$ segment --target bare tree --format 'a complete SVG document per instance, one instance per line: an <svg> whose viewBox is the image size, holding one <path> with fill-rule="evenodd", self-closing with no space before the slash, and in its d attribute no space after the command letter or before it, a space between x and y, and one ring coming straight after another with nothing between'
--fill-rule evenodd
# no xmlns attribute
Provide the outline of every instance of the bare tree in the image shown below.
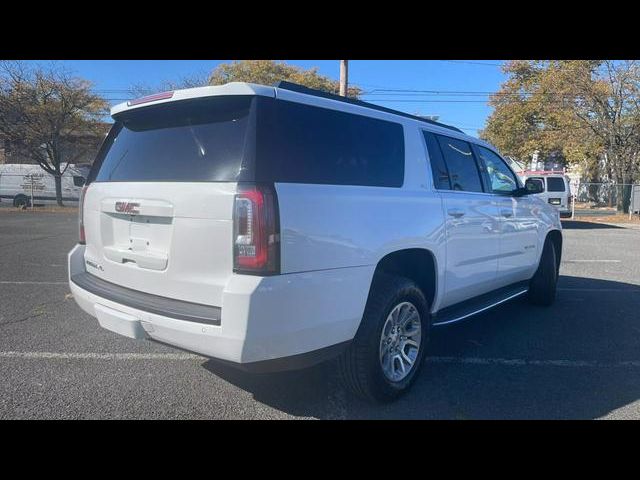
<svg viewBox="0 0 640 480"><path fill-rule="evenodd" d="M619 192L617 209L628 212L631 186L638 172L638 157L640 150L640 105L638 100L640 81L640 63L634 60L620 61L605 60L598 65L598 71L591 70L583 75L572 75L566 82L572 85L575 94L574 111L576 116L600 141L604 148L605 168L610 171L617 184L624 186ZM573 69L573 73L579 69Z"/></svg>
<svg viewBox="0 0 640 480"><path fill-rule="evenodd" d="M181 78L178 80L165 80L156 86L152 86L146 83L138 83L131 86L128 91L133 98L141 97L155 93L166 91L191 88L206 86L208 85L208 72L200 72Z"/></svg>
<svg viewBox="0 0 640 480"><path fill-rule="evenodd" d="M96 150L104 135L102 120L108 105L104 99L92 92L92 85L89 81L75 77L68 71L55 64L44 66L32 66L20 61L0 61L0 134L12 144L12 149L20 152L32 159L55 178L56 196L58 205L62 206L61 178L67 167L88 153Z"/></svg>

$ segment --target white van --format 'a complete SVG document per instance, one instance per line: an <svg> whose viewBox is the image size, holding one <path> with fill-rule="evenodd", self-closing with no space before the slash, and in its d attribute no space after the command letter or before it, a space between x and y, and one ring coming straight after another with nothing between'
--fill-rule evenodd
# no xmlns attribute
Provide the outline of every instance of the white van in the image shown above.
<svg viewBox="0 0 640 480"><path fill-rule="evenodd" d="M570 181L569 177L562 172L528 171L521 175L523 181L527 179L537 179L541 181L544 188L544 191L538 195L547 203L558 209L561 218L566 218L571 217L571 196Z"/></svg>
<svg viewBox="0 0 640 480"><path fill-rule="evenodd" d="M55 178L36 164L1 164L0 169L0 202L12 203L14 207L30 206L32 198L35 205L56 204ZM62 179L62 201L68 203L78 202L81 191L91 167L71 164L65 171L62 165L64 172Z"/></svg>

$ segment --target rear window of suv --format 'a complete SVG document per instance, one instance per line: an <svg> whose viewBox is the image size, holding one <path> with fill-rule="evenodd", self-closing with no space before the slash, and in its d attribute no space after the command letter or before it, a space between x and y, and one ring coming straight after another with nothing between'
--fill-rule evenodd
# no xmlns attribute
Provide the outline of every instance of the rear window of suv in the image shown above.
<svg viewBox="0 0 640 480"><path fill-rule="evenodd" d="M115 116L116 122L108 136L97 160L99 171L91 173L97 182L130 181L227 181L236 179L243 165L244 153L252 100L253 96L229 96L183 101L126 111Z"/></svg>
<svg viewBox="0 0 640 480"><path fill-rule="evenodd" d="M547 177L547 191L552 192L565 192L565 183L564 178L560 177Z"/></svg>
<svg viewBox="0 0 640 480"><path fill-rule="evenodd" d="M153 181L162 182L245 181L401 187L404 179L404 132L401 124L358 115L260 96L230 96L204 98L174 102L127 111L115 116L116 122L95 162L89 181Z"/></svg>

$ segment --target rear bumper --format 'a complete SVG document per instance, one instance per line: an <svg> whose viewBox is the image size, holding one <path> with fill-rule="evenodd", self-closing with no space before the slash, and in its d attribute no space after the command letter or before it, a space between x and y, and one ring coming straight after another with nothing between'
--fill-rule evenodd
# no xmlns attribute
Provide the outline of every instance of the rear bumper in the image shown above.
<svg viewBox="0 0 640 480"><path fill-rule="evenodd" d="M249 371L272 371L306 367L327 359L340 353L355 335L362 316L375 266L359 267L266 277L231 274L224 290L222 304L219 308L171 300L129 290L100 280L84 271L84 245L77 245L68 255L70 289L77 303L86 312L97 319L102 327L132 338L153 340L224 361ZM218 320L214 322L216 309L219 313Z"/></svg>

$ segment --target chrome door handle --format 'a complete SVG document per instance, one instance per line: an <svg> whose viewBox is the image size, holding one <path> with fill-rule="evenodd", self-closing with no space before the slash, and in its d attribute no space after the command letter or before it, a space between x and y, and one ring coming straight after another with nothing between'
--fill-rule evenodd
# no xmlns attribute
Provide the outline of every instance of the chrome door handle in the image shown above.
<svg viewBox="0 0 640 480"><path fill-rule="evenodd" d="M465 215L465 213L463 210L453 208L455 209L450 209L447 211L448 215L452 216L456 218L459 218Z"/></svg>
<svg viewBox="0 0 640 480"><path fill-rule="evenodd" d="M505 217L509 218L513 216L513 212L510 210L501 210L501 214L504 218Z"/></svg>

